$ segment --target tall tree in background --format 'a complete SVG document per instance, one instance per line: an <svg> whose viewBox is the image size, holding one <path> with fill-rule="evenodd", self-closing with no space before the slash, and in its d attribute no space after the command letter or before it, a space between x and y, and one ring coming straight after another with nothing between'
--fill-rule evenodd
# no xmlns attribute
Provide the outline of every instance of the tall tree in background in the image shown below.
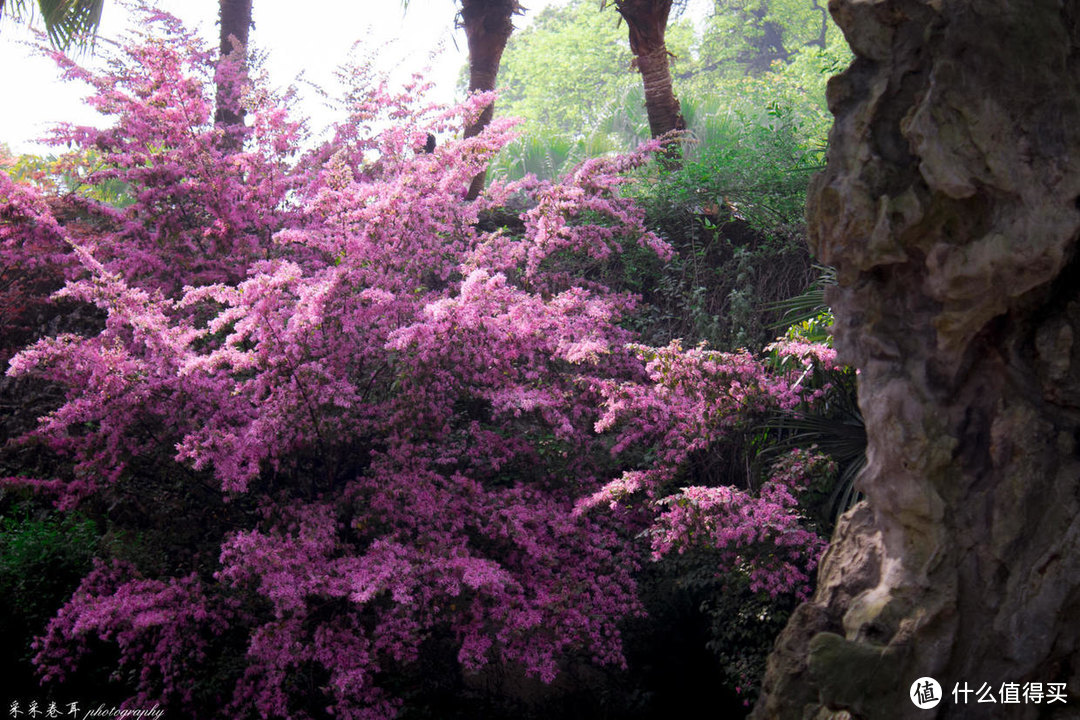
<svg viewBox="0 0 1080 720"><path fill-rule="evenodd" d="M655 138L671 131L685 128L678 101L674 93L669 63L669 52L664 40L673 0L608 0L602 7L613 5L628 25L630 47L634 57L634 63L641 74L644 87L646 111L648 116L651 135Z"/></svg>
<svg viewBox="0 0 1080 720"><path fill-rule="evenodd" d="M216 121L231 126L243 125L244 110L235 105L237 84L243 80L246 75L247 48L249 39L249 32L252 22L252 0L220 0L219 7L220 29L220 54L224 66L231 71L219 73L219 81L216 99Z"/></svg>
<svg viewBox="0 0 1080 720"><path fill-rule="evenodd" d="M465 30L469 54L469 92L489 92L495 89L501 56L514 29L512 18L514 14L520 14L524 9L517 0L461 0L460 25ZM490 123L494 115L494 102L486 107L476 120L465 127L464 138L475 137ZM487 172L480 172L473 180L465 198L471 200L479 196L484 186ZM403 7L408 8L411 0L402 0Z"/></svg>
<svg viewBox="0 0 1080 720"><path fill-rule="evenodd" d="M460 13L461 24L465 31L469 50L469 93L493 91L496 85L496 79L502 54L513 31L512 15L522 13L522 7L517 0L462 0ZM465 128L464 136L468 138L477 135L490 123L494 113L494 103L487 106L475 121ZM467 194L467 199L475 199L483 189L486 173L481 171L473 180Z"/></svg>
<svg viewBox="0 0 1080 720"><path fill-rule="evenodd" d="M53 45L61 49L67 49L74 44L84 46L91 42L100 24L104 0L38 0L37 5L48 36ZM8 15L17 20L32 19L35 13L28 0L0 0L0 19Z"/></svg>

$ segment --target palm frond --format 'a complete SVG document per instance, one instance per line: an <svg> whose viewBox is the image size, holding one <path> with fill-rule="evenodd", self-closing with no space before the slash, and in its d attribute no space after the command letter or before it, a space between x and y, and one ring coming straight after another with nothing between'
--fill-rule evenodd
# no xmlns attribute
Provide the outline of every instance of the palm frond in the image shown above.
<svg viewBox="0 0 1080 720"><path fill-rule="evenodd" d="M769 327L774 330L786 328L816 317L829 310L824 295L827 286L836 284L836 274L835 269L821 265L814 265L820 274L803 293L791 298L773 303L767 306L767 311L782 313L781 318Z"/></svg>
<svg viewBox="0 0 1080 720"><path fill-rule="evenodd" d="M97 31L100 25L104 0L39 0L36 4L51 43L57 48L67 49L73 45L84 47L93 46ZM7 13L17 20L27 18L32 21L36 14L33 5L25 0L0 0L0 20Z"/></svg>
<svg viewBox="0 0 1080 720"><path fill-rule="evenodd" d="M646 116L642 111L645 101L643 87L638 83L631 86L620 96L608 103L600 113L589 134L601 133L606 134L621 141L627 149L636 147L651 137Z"/></svg>
<svg viewBox="0 0 1080 720"><path fill-rule="evenodd" d="M833 459L839 467L839 474L826 503L827 510L834 522L862 498L855 486L855 480L866 464L867 435L864 422L855 397L854 386L831 393L830 400L820 413L789 413L777 416L763 426L774 439L758 456L763 460L774 463L782 454L797 448L815 448Z"/></svg>
<svg viewBox="0 0 1080 720"><path fill-rule="evenodd" d="M489 171L492 177L504 180L518 180L531 173L541 179L553 179L573 165L588 156L584 151L584 144L559 135L529 135L517 139L505 146L491 164Z"/></svg>

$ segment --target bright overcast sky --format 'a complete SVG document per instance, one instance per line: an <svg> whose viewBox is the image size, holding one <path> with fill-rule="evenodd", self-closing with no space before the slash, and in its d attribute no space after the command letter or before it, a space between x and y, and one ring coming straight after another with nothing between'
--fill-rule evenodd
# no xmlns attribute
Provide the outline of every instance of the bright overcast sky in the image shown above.
<svg viewBox="0 0 1080 720"><path fill-rule="evenodd" d="M386 70L421 70L431 65L430 52L441 44L444 52L433 64L439 101L451 101L461 67L466 63L466 45L463 31L453 29L457 3L453 0L411 0L405 13L399 0L310 0L300 3L277 0L254 0L251 44L268 52L268 68L274 85L287 86L302 72L307 80L331 87L333 72L357 41L375 47L393 41L379 57ZM81 103L85 85L58 82L56 68L49 59L38 56L24 44L33 37L24 27L5 18L0 28L0 96L6 100L0 112L0 142L8 145L13 152L46 152L45 148L33 144L57 121L87 124L99 123L101 117ZM199 31L213 46L217 45L217 0L160 0L159 5ZM106 0L99 36L112 40L122 35L131 13L115 0ZM528 16L563 0L527 0L528 13L514 22L518 28L528 25ZM302 109L308 116L319 112L314 101Z"/></svg>

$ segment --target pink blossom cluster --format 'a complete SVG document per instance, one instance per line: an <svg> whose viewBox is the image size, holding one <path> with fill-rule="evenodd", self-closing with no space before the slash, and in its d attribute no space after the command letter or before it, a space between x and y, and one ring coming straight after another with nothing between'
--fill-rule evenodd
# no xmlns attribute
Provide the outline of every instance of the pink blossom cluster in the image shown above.
<svg viewBox="0 0 1080 720"><path fill-rule="evenodd" d="M0 341L0 362L5 362L19 348L14 344L17 338L30 332L33 319L44 307L44 296L64 280L64 273L73 265L66 253L66 232L54 215L54 210L62 210L58 201L51 203L31 186L15 182L0 166L0 327L4 327L4 337Z"/></svg>
<svg viewBox="0 0 1080 720"><path fill-rule="evenodd" d="M580 515L603 503L613 509L638 503L640 498L653 500L658 514L649 532L654 559L695 546L717 551L718 571L747 574L752 590L806 597L812 588L812 571L825 544L807 525L798 503L799 493L806 488L806 478L821 470L824 456L804 457L799 451L774 468L775 474L755 493L729 486L710 487L690 486L669 494L694 458L733 430L744 429L770 411L788 410L814 402L823 391L806 387L802 381L816 362L831 363L833 356L828 348L784 346L773 347L780 355L791 354L801 361L792 367L757 358L745 350L734 353L708 351L703 345L686 351L677 340L663 348L632 346L646 361L647 380L606 380L598 387L604 398L604 411L595 425L597 431L615 433L612 452L619 455L644 446L653 449L649 467L634 467L577 502L574 511Z"/></svg>
<svg viewBox="0 0 1080 720"><path fill-rule="evenodd" d="M745 575L753 592L767 592L770 596L791 593L805 600L814 586L812 573L825 546L825 540L803 524L797 498L815 474L830 471L827 457L796 449L773 468L773 473L756 494L731 487L687 487L659 501L661 511L649 534L654 560L674 551L681 553L692 547L707 548L716 552L723 571Z"/></svg>
<svg viewBox="0 0 1080 720"><path fill-rule="evenodd" d="M287 162L301 138L301 125L278 116L273 128L266 127L265 117L276 110L273 97L255 94L246 99L254 119L249 152L232 152L224 139L229 130L213 124L214 98L206 89L214 76L214 51L168 14L145 10L144 28L111 59L112 72L94 73L57 51L49 51L69 80L81 80L93 89L87 103L115 121L107 129L61 124L48 140L55 145L92 150L96 162L85 181L92 186L118 180L134 202L122 209L101 202L83 202L86 221L94 224L94 232L67 239L85 246L101 262L124 279L172 296L185 285L238 280L252 261L265 255L271 233L279 226L294 179ZM72 166L72 174L86 174L86 168ZM82 161L76 153L70 161Z"/></svg>
<svg viewBox="0 0 1080 720"><path fill-rule="evenodd" d="M206 589L194 573L183 577L154 580L139 577L131 564L115 561L109 564L99 561L69 601L50 624L45 635L34 642L38 652L36 663L42 669L42 683L62 681L74 669L87 650L87 640L94 636L115 643L120 649L120 664L136 677L137 694L127 701L128 705L145 707L158 703L191 704L193 697L193 684L186 681L206 659L215 641L241 613L237 603L207 596Z"/></svg>
<svg viewBox="0 0 1080 720"><path fill-rule="evenodd" d="M664 348L630 345L646 362L647 380L605 380L597 386L604 399L604 410L594 426L599 433L614 429L617 439L612 451L618 453L632 446L653 446L658 452L657 468L675 471L692 453L705 449L719 436L752 420L768 410L793 408L814 398L813 394L793 382L796 376L789 372L775 372L748 351L728 352L709 351L702 345L686 351L677 339Z"/></svg>
<svg viewBox="0 0 1080 720"><path fill-rule="evenodd" d="M781 363L790 359L808 368L816 365L824 370L832 370L840 367L836 362L836 351L832 347L819 343L811 342L798 338L786 338L781 338L765 347L765 352L773 352Z"/></svg>

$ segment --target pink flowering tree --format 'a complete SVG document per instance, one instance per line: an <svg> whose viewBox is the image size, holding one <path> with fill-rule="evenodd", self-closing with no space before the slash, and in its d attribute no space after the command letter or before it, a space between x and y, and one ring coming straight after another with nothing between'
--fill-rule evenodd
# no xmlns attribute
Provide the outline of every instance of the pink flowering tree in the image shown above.
<svg viewBox="0 0 1080 720"><path fill-rule="evenodd" d="M571 653L622 664L618 622L639 611L631 575L635 563L614 521L573 516L573 498L596 487L610 462L594 440L599 378L639 376L641 369L617 323L634 301L578 278L574 256L606 257L630 241L668 252L617 189L648 154L587 163L561 186L535 186L523 236L478 232L478 214L512 190L496 191L484 202L461 202L469 181L511 134L504 122L469 140L443 142L433 155L419 152L429 131L445 135L479 110L484 97L450 110L425 104L418 85L397 93L363 75L331 142L302 153L300 128L270 94L251 91L244 151L230 151L212 120L211 53L166 16L152 15L173 40L152 36L129 48L114 74L96 76L58 56L67 73L94 86L93 104L116 120L110 129L62 128L56 141L97 148L102 162L86 182L124 181L134 202L122 209L84 198L85 232L75 233L33 197L9 193L4 200L30 218L9 229L15 253L46 231L69 247L70 280L58 296L95 304L107 317L99 334L43 338L12 360L9 375L36 374L67 388L66 401L43 419L33 436L71 461L61 477L17 479L55 492L62 508L151 488L145 474L175 465L203 494L213 487L229 506L208 499L206 509L229 516L205 529L220 536L215 561L191 557L182 573L120 561L97 567L40 638L37 662L46 682L64 680L94 639L114 643L136 686L132 704L155 702L199 712L189 678L222 633L245 635L243 666L216 705L224 715L303 716L306 698L296 678L312 671L321 677L320 701L345 717L389 717L402 701L386 690L384 679L413 662L431 637L453 637L460 666L471 673L499 661L550 682Z"/></svg>
<svg viewBox="0 0 1080 720"><path fill-rule="evenodd" d="M627 156L589 160L559 182L496 187L475 203L462 201L470 181L512 136L512 124L497 120L474 138L442 141L432 154L423 151L428 132L447 137L491 101L480 95L453 109L427 104L419 80L397 92L363 67L350 68L356 84L345 102L346 118L324 143L314 143L288 114L288 98L252 85L244 97L249 128L214 125L213 52L167 15L147 13L148 34L124 48L109 72L98 76L55 54L68 76L91 84L91 103L114 121L109 128L61 127L54 142L95 150L96 167L79 169L88 185L122 182L131 203L119 208L91 195L72 196L78 218L59 217L40 192L0 177L0 250L6 258L53 263L68 280L56 296L96 306L105 318L98 332L44 337L11 359L8 375L45 377L66 394L26 440L44 444L63 459L52 476L7 479L53 493L60 507L129 506L185 527L194 547L154 560L133 554L99 562L37 642L36 663L45 683L69 679L102 642L116 646L133 707L161 703L181 714L229 717L393 718L404 702L394 683L436 643L449 644L460 672L477 674L493 662L550 683L570 657L623 667L620 623L642 612L633 576L641 560L702 543L717 553L719 571L746 574L760 591L805 593L822 542L803 527L796 497L806 480L793 460L758 489L677 486L694 454L761 413L814 400L798 379L808 356L786 349L798 367L771 369L749 354L637 346L621 324L636 300L590 280L585 269L636 244L667 258L671 249L645 227L642 212L619 191L657 146ZM481 217L513 196L529 198L521 232L480 230ZM209 690L195 688L209 666L215 674ZM225 132L243 132L243 144L222 141Z"/></svg>

